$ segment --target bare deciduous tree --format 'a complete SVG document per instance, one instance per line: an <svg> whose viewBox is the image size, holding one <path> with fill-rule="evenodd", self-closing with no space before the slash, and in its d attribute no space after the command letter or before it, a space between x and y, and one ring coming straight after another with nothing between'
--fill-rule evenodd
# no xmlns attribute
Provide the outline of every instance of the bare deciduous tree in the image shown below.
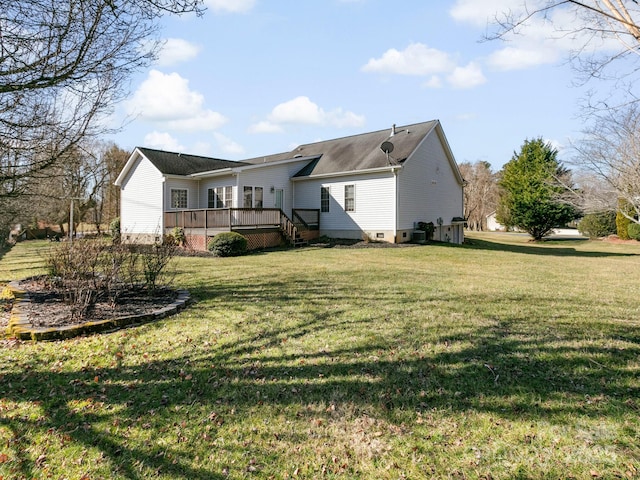
<svg viewBox="0 0 640 480"><path fill-rule="evenodd" d="M28 191L33 178L62 158L82 141L107 129L100 121L127 92L127 82L132 73L148 65L159 50L158 19L165 14L202 13L202 0L26 0L14 1L0 0L0 198L18 197Z"/></svg>
<svg viewBox="0 0 640 480"><path fill-rule="evenodd" d="M480 231L486 229L486 217L496 209L498 196L497 189L496 175L491 170L491 165L485 161L478 161L472 164L467 162L458 165L466 184L464 190L464 196L465 218L470 229Z"/></svg>
<svg viewBox="0 0 640 480"><path fill-rule="evenodd" d="M588 129L583 140L574 146L577 153L574 163L596 177L601 182L581 182L581 188L585 189L583 199L585 211L603 211L605 206L609 209L615 210L615 205L622 199L631 209L631 213L624 211L620 212L631 221L639 223L640 207L640 107L636 104L632 104L623 109L606 112L599 116L593 127Z"/></svg>
<svg viewBox="0 0 640 480"><path fill-rule="evenodd" d="M591 95L586 106L588 111L607 109L619 105L638 100L639 96L634 86L640 66L640 6L637 1L607 0L527 0L520 11L509 11L496 16L497 31L486 38L491 39L510 39L514 35L527 34L527 28L537 19L554 28L553 38L573 45L568 57L578 74L582 83L592 79L606 79L614 81L614 85L607 95L596 101ZM622 68L615 68L624 62Z"/></svg>
<svg viewBox="0 0 640 480"><path fill-rule="evenodd" d="M624 200L631 208L632 213L620 212L630 220L637 222L637 216L640 212L640 115L637 105L640 95L637 89L640 66L640 5L638 1L608 0L527 0L521 12L509 12L497 18L498 30L492 38L509 38L511 34L525 34L531 20L540 18L554 26L556 39L572 40L574 47L569 56L583 80L602 79L613 81L612 88L589 94L584 112L593 125L584 132L586 138L575 146L577 154L573 161L577 173L575 178L580 190L569 190L562 195L564 200L577 206L587 213L616 209L619 200Z"/></svg>
<svg viewBox="0 0 640 480"><path fill-rule="evenodd" d="M41 171L39 175L33 177L29 193L23 196L30 199L28 210L29 216L50 224L58 225L62 234L65 234L65 226L70 220L70 199L74 198L74 229L79 221L93 224L98 234L102 233L102 227L119 215L119 191L113 184L127 159L129 154L115 145L98 142L84 142L69 151L55 164Z"/></svg>

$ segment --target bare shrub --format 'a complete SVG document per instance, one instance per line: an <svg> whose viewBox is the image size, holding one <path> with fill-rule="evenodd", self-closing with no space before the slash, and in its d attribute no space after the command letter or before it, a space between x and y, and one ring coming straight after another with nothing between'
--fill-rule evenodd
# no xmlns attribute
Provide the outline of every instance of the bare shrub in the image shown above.
<svg viewBox="0 0 640 480"><path fill-rule="evenodd" d="M144 249L141 256L142 262L143 274L145 286L153 293L155 291L161 280L168 279L171 273L166 270L169 263L176 254L178 249L178 245L172 237L165 237L163 242L156 242L151 246Z"/></svg>
<svg viewBox="0 0 640 480"><path fill-rule="evenodd" d="M114 308L123 293L132 288L146 289L152 296L161 283L169 283L171 277L167 267L176 253L176 242L160 243L152 245L128 244L115 244L102 240L79 240L72 243L63 243L51 249L45 259L50 287L59 291L63 296L65 302L72 306L72 319L80 319L88 316L98 301L107 301Z"/></svg>

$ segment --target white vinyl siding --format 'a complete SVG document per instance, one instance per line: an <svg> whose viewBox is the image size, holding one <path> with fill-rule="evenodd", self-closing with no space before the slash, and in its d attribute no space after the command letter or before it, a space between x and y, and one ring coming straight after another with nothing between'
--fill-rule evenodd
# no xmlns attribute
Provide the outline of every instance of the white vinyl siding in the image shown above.
<svg viewBox="0 0 640 480"><path fill-rule="evenodd" d="M199 187L200 203L193 208L232 208L237 205L233 202L236 179L230 175L226 175L224 176L201 180ZM211 195L217 194L218 198L223 201L223 207L214 207L210 202L211 196ZM212 200L216 202L215 195Z"/></svg>
<svg viewBox="0 0 640 480"><path fill-rule="evenodd" d="M128 176L123 180L121 188L121 230L123 234L132 233L156 234L162 230L163 207L163 176L152 163L140 155L129 172Z"/></svg>
<svg viewBox="0 0 640 480"><path fill-rule="evenodd" d="M165 182L165 205L167 211L179 209L192 209L199 208L199 198L198 181L189 179L177 178L168 178ZM186 207L175 207L173 201L175 198L171 191L182 191L186 189ZM180 194L182 198L184 198L184 194ZM184 205L184 203L180 203L180 205Z"/></svg>
<svg viewBox="0 0 640 480"><path fill-rule="evenodd" d="M337 231L344 232L353 231L352 238L361 238L361 232L392 231L394 226L395 181L392 172L381 172L368 174L354 175L329 179L322 179L299 181L295 184L296 188L295 192L296 208L306 208L317 209L321 208L321 188L330 188L329 204L330 212L321 212L321 234ZM345 211L345 189L346 185L354 185L356 194L356 210L352 212Z"/></svg>
<svg viewBox="0 0 640 480"><path fill-rule="evenodd" d="M254 208L276 208L276 191L281 190L282 199L286 214L291 216L291 208L294 204L293 187L290 178L303 168L310 161L304 160L299 162L294 162L278 165L260 165L260 168L251 168L243 171L238 174L237 179L240 197L239 204L243 205L243 198L242 198L244 186L258 187L262 187L262 205Z"/></svg>
<svg viewBox="0 0 640 480"><path fill-rule="evenodd" d="M456 179L455 173L436 132L432 131L419 146L416 150L405 162L398 178L399 200L399 214L398 225L399 229L412 229L416 221L432 222L437 226L437 219L442 218L444 225L450 225L452 218L463 216L462 197L462 187Z"/></svg>

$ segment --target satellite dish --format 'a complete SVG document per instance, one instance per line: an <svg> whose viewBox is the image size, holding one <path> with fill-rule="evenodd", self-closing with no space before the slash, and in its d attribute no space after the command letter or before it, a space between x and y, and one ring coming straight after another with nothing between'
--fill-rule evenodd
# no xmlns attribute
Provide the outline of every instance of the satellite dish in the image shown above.
<svg viewBox="0 0 640 480"><path fill-rule="evenodd" d="M381 145L380 148L384 153L388 155L389 154L394 150L394 144L388 141L384 141Z"/></svg>

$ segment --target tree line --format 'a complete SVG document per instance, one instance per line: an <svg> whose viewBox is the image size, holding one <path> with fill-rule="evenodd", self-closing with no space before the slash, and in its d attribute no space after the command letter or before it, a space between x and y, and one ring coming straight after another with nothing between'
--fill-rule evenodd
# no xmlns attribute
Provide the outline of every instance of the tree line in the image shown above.
<svg viewBox="0 0 640 480"><path fill-rule="evenodd" d="M494 213L497 221L507 229L516 229L527 232L536 240L541 240L556 228L565 226L575 220L581 219L578 229L590 236L603 236L616 233L621 239L640 238L640 154L633 149L640 144L640 130L626 116L624 120L612 115L612 124L607 125L600 137L589 136L574 147L574 156L571 162L575 170L568 169L558 158L558 151L541 138L527 140L499 172L492 172L489 162L463 163L459 166L464 179L465 215L468 228L475 230L486 230L488 216Z"/></svg>
<svg viewBox="0 0 640 480"><path fill-rule="evenodd" d="M203 14L203 0L26 0L14 1L0 0L0 241L5 240L11 224L36 213L38 204L53 210L55 204L66 201L74 195L88 199L78 208L93 210L96 218L105 213L99 211L98 191L101 177L113 174L106 165L97 168L96 162L105 162L109 158L96 143L106 133L113 133L106 120L116 104L128 96L129 80L134 73L146 68L157 55L161 47L159 20L166 15ZM46 216L59 222L61 213L47 212ZM87 180L84 186L80 185L83 174Z"/></svg>
<svg viewBox="0 0 640 480"><path fill-rule="evenodd" d="M640 238L640 94L638 90L640 69L640 6L637 1L563 0L525 0L512 10L497 12L486 40L508 40L525 35L537 20L554 28L548 41L571 39L574 49L568 53L568 61L575 70L577 83L595 85L579 105L586 125L582 138L571 146L568 167L558 161L556 151L540 139L528 140L500 172L492 173L488 162L461 165L461 170L467 182L465 215L470 229L484 229L486 215L494 211L502 224L526 230L535 238L542 238L549 224L561 225L571 217L583 217L582 225L589 225L589 234L616 231L621 238Z"/></svg>

